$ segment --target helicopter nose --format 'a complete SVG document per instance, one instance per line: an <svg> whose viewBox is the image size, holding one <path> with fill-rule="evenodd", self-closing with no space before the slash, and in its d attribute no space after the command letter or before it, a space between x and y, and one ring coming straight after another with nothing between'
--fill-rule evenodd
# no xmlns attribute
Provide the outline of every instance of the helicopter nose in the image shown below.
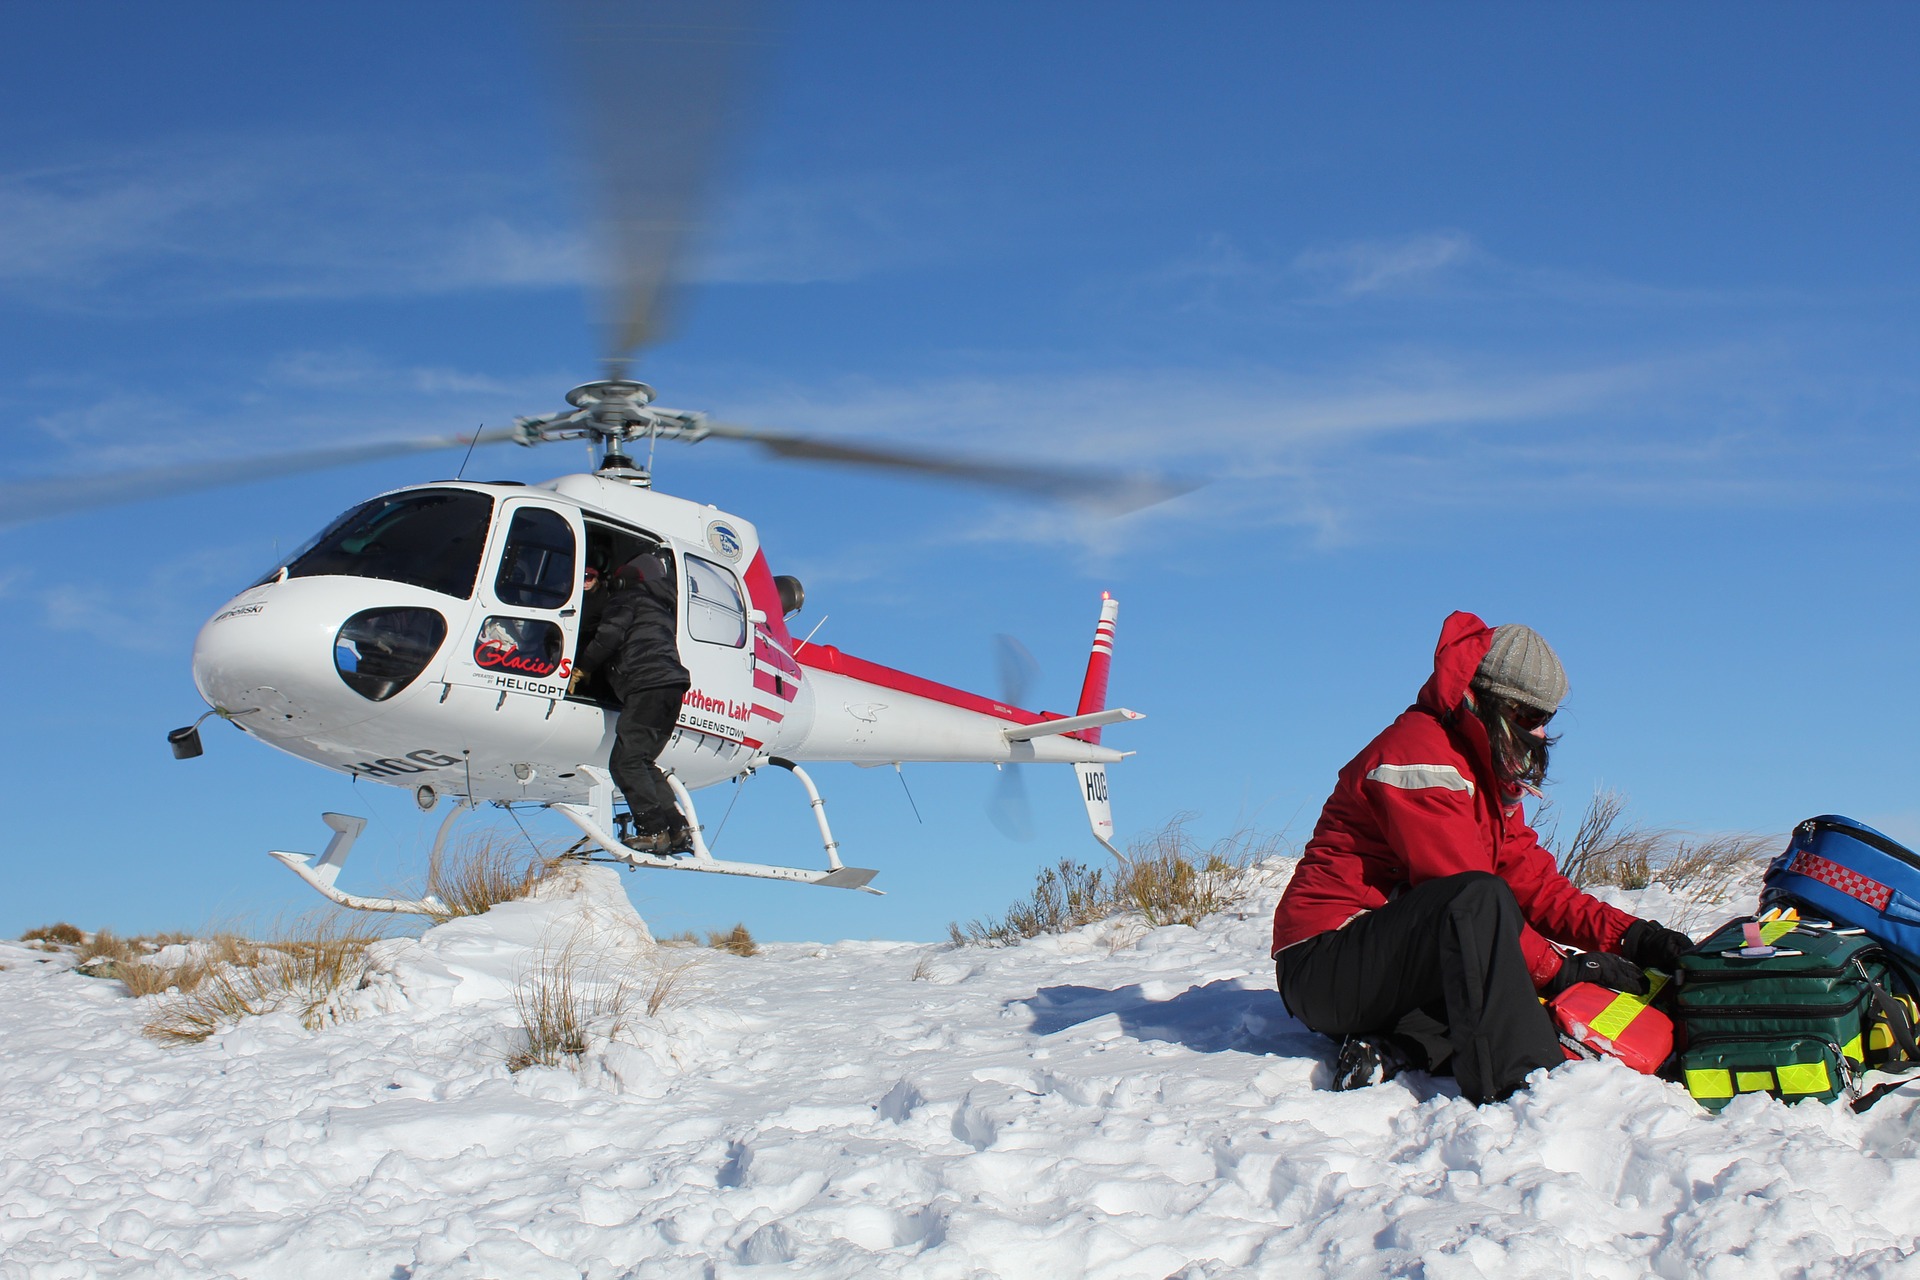
<svg viewBox="0 0 1920 1280"><path fill-rule="evenodd" d="M378 715L384 706L419 690L444 641L448 623L439 609L403 598L369 610L365 583L320 578L287 580L255 586L229 602L202 627L194 647L193 674L197 689L210 705L233 716L241 727L265 737L303 737L347 728ZM412 595L409 588L397 587L396 596Z"/></svg>

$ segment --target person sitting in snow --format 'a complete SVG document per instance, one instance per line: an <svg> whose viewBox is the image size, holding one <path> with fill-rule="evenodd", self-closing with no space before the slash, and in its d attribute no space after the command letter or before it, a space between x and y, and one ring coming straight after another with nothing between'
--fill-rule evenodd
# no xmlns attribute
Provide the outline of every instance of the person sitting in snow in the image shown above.
<svg viewBox="0 0 1920 1280"><path fill-rule="evenodd" d="M1542 637L1524 625L1489 626L1471 613L1454 612L1442 626L1432 674L1412 706L1345 766L1275 912L1273 947L1279 990L1290 1012L1312 1030L1342 1040L1331 1087L1340 1091L1382 1082L1409 1068L1454 1075L1464 1096L1477 1103L1506 1098L1534 1071L1567 1060L1542 1000L1579 981L1645 994L1644 966L1668 970L1692 944L1686 935L1600 902L1571 884L1525 820L1520 800L1545 782L1550 738L1546 728L1569 688L1561 663ZM1584 949L1563 954L1549 937Z"/></svg>

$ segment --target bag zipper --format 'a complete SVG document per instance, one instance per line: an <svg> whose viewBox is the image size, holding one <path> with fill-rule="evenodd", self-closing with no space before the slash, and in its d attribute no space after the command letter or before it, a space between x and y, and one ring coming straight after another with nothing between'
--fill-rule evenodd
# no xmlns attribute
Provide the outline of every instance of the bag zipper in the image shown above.
<svg viewBox="0 0 1920 1280"><path fill-rule="evenodd" d="M1920 857L1880 834L1855 827L1809 820L1805 825L1815 831L1831 831L1856 840L1915 869L1920 871Z"/></svg>
<svg viewBox="0 0 1920 1280"><path fill-rule="evenodd" d="M1690 1038L1683 1053L1718 1044L1767 1042L1808 1043L1820 1045L1834 1052L1836 1056L1845 1059L1846 1055L1829 1041L1821 1040L1817 1036L1756 1032L1732 1032Z"/></svg>
<svg viewBox="0 0 1920 1280"><path fill-rule="evenodd" d="M1814 1018L1843 1016L1860 1008L1865 996L1864 992L1861 997L1843 1005L1765 1005L1681 1007L1690 1023L1702 1019L1757 1017L1805 1017Z"/></svg>
<svg viewBox="0 0 1920 1280"><path fill-rule="evenodd" d="M1739 981L1811 978L1822 979L1843 977L1850 973L1855 962L1888 962L1888 955L1884 947L1875 942L1862 946L1850 953L1845 961L1838 965L1791 970L1731 969L1695 970L1682 967L1675 984L1683 991L1689 985ZM1766 957L1752 957L1760 961Z"/></svg>
<svg viewBox="0 0 1920 1280"><path fill-rule="evenodd" d="M1679 981L1682 989L1692 985L1724 982L1810 978L1838 978L1846 975L1850 969L1850 963L1836 966L1804 969L1763 971L1755 969L1741 971L1723 970L1684 970L1685 976Z"/></svg>

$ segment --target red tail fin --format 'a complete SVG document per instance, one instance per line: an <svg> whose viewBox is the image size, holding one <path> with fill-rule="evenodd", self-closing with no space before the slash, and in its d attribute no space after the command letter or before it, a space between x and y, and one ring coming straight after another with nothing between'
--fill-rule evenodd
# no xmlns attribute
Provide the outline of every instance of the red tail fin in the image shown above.
<svg viewBox="0 0 1920 1280"><path fill-rule="evenodd" d="M1076 715L1085 715L1105 709L1119 603L1109 593L1103 592L1102 605ZM1096 728L1084 732L1079 736L1090 742L1099 743L1101 730Z"/></svg>

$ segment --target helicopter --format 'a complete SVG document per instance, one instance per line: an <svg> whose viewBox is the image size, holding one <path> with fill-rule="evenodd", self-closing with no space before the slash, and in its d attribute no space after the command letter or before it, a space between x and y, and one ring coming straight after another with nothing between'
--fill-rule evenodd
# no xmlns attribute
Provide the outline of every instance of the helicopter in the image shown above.
<svg viewBox="0 0 1920 1280"><path fill-rule="evenodd" d="M199 725L217 716L264 744L359 780L408 789L423 812L448 804L433 845L438 855L460 816L484 804L541 806L577 829L576 852L638 867L760 878L874 893L875 870L845 865L808 763L1070 764L1095 839L1113 850L1106 767L1128 755L1101 742L1102 728L1143 717L1106 701L1119 601L1103 593L1077 707L1071 715L1035 711L857 657L790 630L806 599L798 578L777 576L752 520L654 488L653 446L719 439L751 443L780 457L917 474L1125 512L1193 488L1163 477L949 456L757 429L655 404L654 388L628 375L639 350L658 338L720 127L726 87L755 28L745 0L683 0L634 6L575 0L560 7L587 102L606 268L605 376L567 391L567 409L460 436L394 443L387 451L587 439L600 451L597 468L537 483L441 481L398 488L355 506L217 610L200 629L191 658L195 686L210 710L168 736L177 758L200 755ZM690 853L658 854L628 849L607 763L619 708L606 692L573 679L587 612L585 568L624 566L645 555L667 565L678 589L677 647L692 680L659 763L692 834ZM773 767L798 781L821 841L823 866L800 867L715 858L705 838L692 792ZM366 911L433 914L437 901L345 892L338 878L366 819L326 812L331 837L320 856L278 849L270 854L333 903ZM333 461L324 450L286 460L287 469ZM646 66L645 91L628 91L622 74ZM645 466L628 452L645 442Z"/></svg>

